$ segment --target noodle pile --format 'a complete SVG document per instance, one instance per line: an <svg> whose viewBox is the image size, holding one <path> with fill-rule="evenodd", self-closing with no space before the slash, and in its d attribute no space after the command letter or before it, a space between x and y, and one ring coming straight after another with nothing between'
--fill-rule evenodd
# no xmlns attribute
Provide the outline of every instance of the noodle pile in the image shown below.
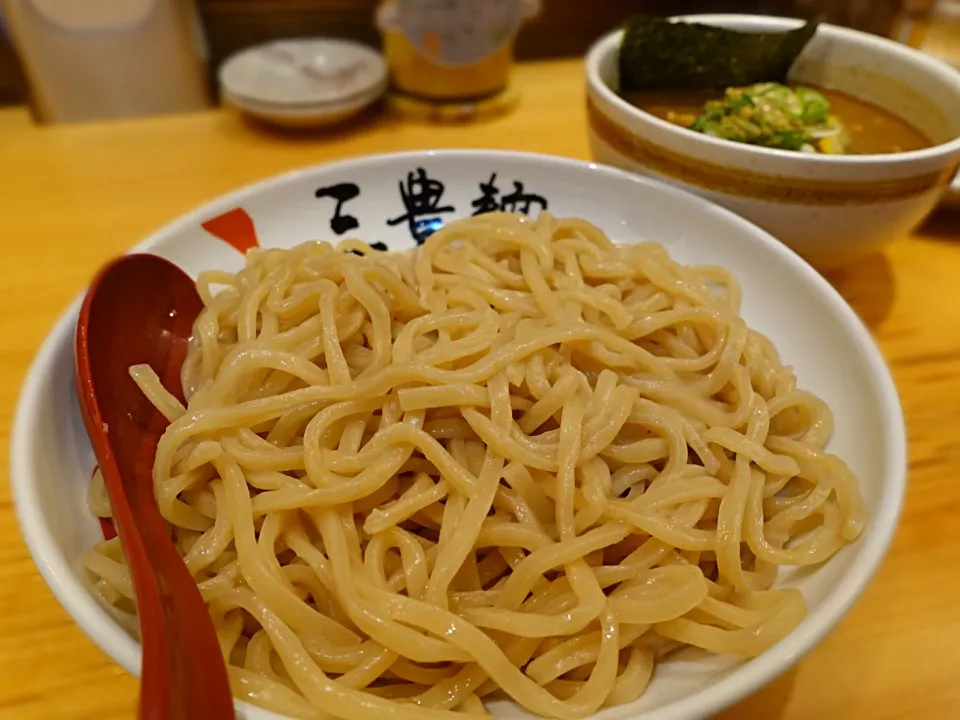
<svg viewBox="0 0 960 720"><path fill-rule="evenodd" d="M679 266L655 243L617 246L585 220L537 218L492 213L449 224L411 253L378 253L358 241L250 251L240 273L208 272L197 283L205 304L182 372L187 408L165 390L150 367L130 369L142 389L171 421L157 448L154 476L157 503L214 619L235 696L293 718L414 719L485 713L482 700L503 696L542 716L572 720L638 698L650 681L656 662L683 645L749 659L790 633L806 613L799 591L772 588L779 567L820 564L862 532L865 514L856 479L842 461L823 450L832 430L832 413L822 400L802 390L767 338L749 329L738 314L739 288L721 268ZM135 618L132 586L117 539L90 550L85 561L101 600L127 618ZM100 484L90 503L101 516L110 513Z"/></svg>

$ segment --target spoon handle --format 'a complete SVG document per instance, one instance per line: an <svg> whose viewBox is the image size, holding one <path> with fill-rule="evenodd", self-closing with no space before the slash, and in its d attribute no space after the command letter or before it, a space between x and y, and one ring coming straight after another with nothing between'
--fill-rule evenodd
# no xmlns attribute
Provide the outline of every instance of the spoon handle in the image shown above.
<svg viewBox="0 0 960 720"><path fill-rule="evenodd" d="M152 494L137 492L130 500L135 523L140 532L140 547L146 556L140 566L148 568L146 583L151 590L148 601L156 605L150 616L156 620L141 628L143 639L143 679L140 702L140 720L166 720L171 717L186 720L209 720L235 717L224 662L207 663L207 657L219 658L221 651L216 634L202 626L210 623L209 614L195 582L171 541L168 530L157 509ZM210 692L217 686L222 686L223 692Z"/></svg>
<svg viewBox="0 0 960 720"><path fill-rule="evenodd" d="M216 634L209 628L210 618L195 582L170 539L169 533L156 506L149 482L127 483L125 492L115 492L121 487L120 470L108 445L99 441L90 433L111 504L115 523L126 553L136 593L142 645L142 680L139 713L140 720L219 720L235 717L229 685ZM150 476L157 437L147 435L137 455L138 473L145 472ZM95 421L84 406L84 422Z"/></svg>
<svg viewBox="0 0 960 720"><path fill-rule="evenodd" d="M190 279L175 266L155 256L133 255L116 260L97 275L82 306L75 341L76 387L84 421L108 494L116 527L124 547L136 595L142 646L140 720L232 720L235 716L226 667L213 623L194 580L174 544L154 498L153 467L157 444L168 423L129 376L130 366L145 363L157 370L165 387L175 393L192 325L202 303Z"/></svg>

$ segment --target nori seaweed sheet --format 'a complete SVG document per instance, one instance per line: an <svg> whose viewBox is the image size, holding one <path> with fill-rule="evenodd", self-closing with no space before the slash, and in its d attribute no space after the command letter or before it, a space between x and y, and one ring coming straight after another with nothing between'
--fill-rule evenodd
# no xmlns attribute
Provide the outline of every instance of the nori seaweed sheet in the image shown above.
<svg viewBox="0 0 960 720"><path fill-rule="evenodd" d="M619 54L620 92L651 90L717 90L763 82L785 83L791 66L816 31L819 21L814 20L797 29L784 32L744 32L696 23L672 22L663 18L637 17L627 21Z"/></svg>

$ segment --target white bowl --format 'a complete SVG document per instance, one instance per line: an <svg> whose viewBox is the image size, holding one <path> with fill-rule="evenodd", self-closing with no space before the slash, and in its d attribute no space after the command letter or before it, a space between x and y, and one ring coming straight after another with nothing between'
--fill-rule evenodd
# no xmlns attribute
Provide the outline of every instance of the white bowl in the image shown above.
<svg viewBox="0 0 960 720"><path fill-rule="evenodd" d="M316 129L336 125L356 115L380 99L386 88L386 83L370 91L352 96L342 101L315 105L275 105L233 95L226 90L222 90L221 95L223 102L258 120L273 126L296 129Z"/></svg>
<svg viewBox="0 0 960 720"><path fill-rule="evenodd" d="M309 168L270 179L212 201L155 233L135 248L165 256L193 275L208 267L236 271L244 264L240 253L205 230L203 224L226 213L245 213L252 219L261 247L284 247L312 239L336 239L328 225L337 201L318 189L352 182L360 193L340 208L360 225L349 233L398 249L414 246L408 223L386 224L404 213L398 186L422 170L445 185L441 202L456 208L441 219L469 213L483 183L491 179L510 192L515 181L545 200L554 214L585 217L622 243L646 239L662 242L679 262L726 265L742 283L744 318L774 341L786 363L794 365L802 386L825 398L836 414L836 432L829 447L860 477L870 520L862 537L815 571L783 572L779 583L803 590L810 614L794 632L759 658L743 664L719 658L661 664L652 685L636 704L602 710L596 717L659 720L703 718L753 692L791 666L827 634L858 597L878 568L896 527L905 487L905 432L897 394L888 371L867 330L838 293L798 256L750 223L693 195L611 168L553 157L488 151L439 151L377 156ZM138 673L140 647L85 590L77 565L82 553L100 539L98 524L86 508L85 495L94 462L73 389L73 335L80 299L65 312L43 345L26 380L13 428L11 477L18 518L36 564L58 599L86 633L108 654L131 673ZM497 702L490 709L500 718L529 717L510 703ZM241 718L263 720L277 715L238 703Z"/></svg>
<svg viewBox="0 0 960 720"><path fill-rule="evenodd" d="M357 95L368 93L375 88L384 88L387 81L387 66L382 56L375 50L354 41L318 38L307 39L280 40L245 49L229 57L219 69L218 77L221 87L235 97L271 105L294 106L312 106L341 103Z"/></svg>
<svg viewBox="0 0 960 720"><path fill-rule="evenodd" d="M246 49L228 58L220 68L218 75L223 101L266 123L287 128L318 128L337 124L358 113L381 97L388 86L387 64L378 52L357 42L329 39L299 39L278 41Z"/></svg>
<svg viewBox="0 0 960 720"><path fill-rule="evenodd" d="M618 50L623 31L610 32L592 47L586 58L591 149L597 161L660 178L725 206L760 225L819 267L841 264L871 252L892 240L904 237L932 210L955 174L960 157L960 72L945 63L888 39L831 25L821 25L793 68L791 79L834 88L876 104L906 119L938 144L928 149L894 154L834 156L810 155L731 142L696 133L643 112L618 96ZM763 16L721 14L683 16L676 19L748 31L783 31L799 27L801 21Z"/></svg>

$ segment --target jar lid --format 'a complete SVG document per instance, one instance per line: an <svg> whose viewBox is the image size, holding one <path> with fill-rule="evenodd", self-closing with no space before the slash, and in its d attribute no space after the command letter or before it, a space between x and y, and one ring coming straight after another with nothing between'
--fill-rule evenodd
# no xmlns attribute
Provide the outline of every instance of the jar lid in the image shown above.
<svg viewBox="0 0 960 720"><path fill-rule="evenodd" d="M331 39L297 39L276 41L243 50L227 59L219 69L219 81L223 89L236 97L276 105L297 105L302 106L338 103L375 91L383 92L387 84L387 68L382 56L371 48L355 42Z"/></svg>

